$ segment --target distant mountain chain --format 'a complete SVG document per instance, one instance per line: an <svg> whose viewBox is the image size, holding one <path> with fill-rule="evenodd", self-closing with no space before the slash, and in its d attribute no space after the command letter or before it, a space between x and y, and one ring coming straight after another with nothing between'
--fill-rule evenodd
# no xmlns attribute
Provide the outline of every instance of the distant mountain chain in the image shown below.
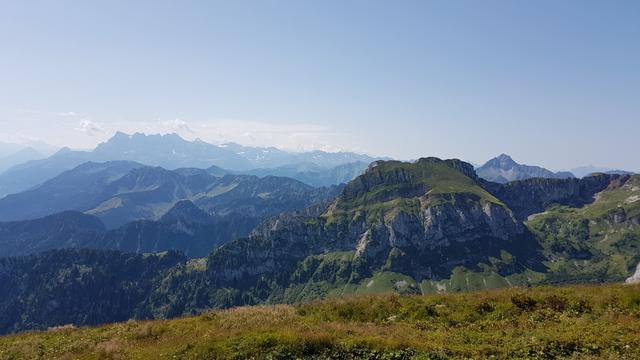
<svg viewBox="0 0 640 360"><path fill-rule="evenodd" d="M19 164L33 160L43 159L45 156L30 146L22 149L8 155L0 157L0 173L12 167L17 164Z"/></svg>
<svg viewBox="0 0 640 360"><path fill-rule="evenodd" d="M521 180L532 178L572 178L576 176L569 172L560 172L556 173L541 167L518 164L509 156L505 154L501 155L488 161L488 162L476 169L478 176L487 180L500 183L505 183L510 181Z"/></svg>
<svg viewBox="0 0 640 360"><path fill-rule="evenodd" d="M0 333L67 324L95 324L133 318L165 318L236 305L298 302L327 297L392 291L399 293L433 293L551 283L622 281L633 276L640 259L640 176L602 173L582 178L533 178L502 183L481 179L470 164L454 159L423 158L414 162L376 161L343 188L315 188L290 179L220 173L219 168L166 170L130 162L88 163L21 195L26 203L40 199L52 213L44 218L0 223L0 244L5 254L36 254L0 260ZM102 223L122 214L153 214L150 220L136 220L109 230ZM85 205L84 212L57 212L56 202ZM38 208L20 207L17 199L3 213L11 214L10 208L33 214ZM77 183L93 184L88 188L78 189Z"/></svg>
<svg viewBox="0 0 640 360"><path fill-rule="evenodd" d="M625 171L587 167L571 172L553 172L538 166L522 165L504 153L478 167L457 159L422 158L410 163L349 153L306 152L292 153L273 148L255 148L235 144L213 145L199 140L187 141L176 135L117 134L91 151L61 150L46 158L34 149L23 148L0 160L0 168L16 161L29 160L0 173L0 333L39 329L70 323L84 325L124 320L171 317L238 305L299 302L328 297L383 292L409 294L445 292L567 282L637 281L640 258L640 176Z"/></svg>
<svg viewBox="0 0 640 360"><path fill-rule="evenodd" d="M245 215L223 216L214 216L203 211L187 199L178 203L158 221L140 220L131 222L109 231L100 220L94 216L73 211L67 211L31 220L0 223L0 250L4 256L19 256L39 253L51 250L81 248L117 250L134 253L147 253L173 250L178 251L191 258L205 256L217 246L229 241L246 236L260 222L260 218Z"/></svg>
<svg viewBox="0 0 640 360"><path fill-rule="evenodd" d="M618 174L624 175L625 174L632 174L635 172L625 170L610 168L601 167L597 167L590 165L588 166L584 166L571 169L571 173L573 173L577 177L584 177L595 173Z"/></svg>
<svg viewBox="0 0 640 360"><path fill-rule="evenodd" d="M171 170L181 168L208 168L215 166L234 173L249 173L253 171L262 175L286 175L308 181L315 186L338 185L347 177L347 181L360 174L368 163L377 159L369 156L346 152L331 153L322 151L315 151L298 153L288 152L274 148L264 148L248 147L235 144L215 145L199 140L188 141L175 134L159 135L147 135L138 133L131 135L118 132L110 140L98 145L93 151L76 151L64 148L47 158L32 160L13 166L0 174L0 197L29 189L81 164L89 161L98 162L128 160L151 166L157 166ZM265 170L273 167L273 171Z"/></svg>
<svg viewBox="0 0 640 360"><path fill-rule="evenodd" d="M313 186L329 186L347 182L364 172L369 163L376 160L389 160L390 158L377 158L349 152L326 152L322 151L290 152L271 147L250 147L232 143L215 145L200 140L188 141L175 134L149 135L138 133L131 135L118 132L109 140L100 144L92 151L77 151L64 148L51 155L52 146L41 143L31 143L31 146L0 143L0 197L28 190L62 173L86 162L132 161L151 166L158 166L170 170L181 168L198 168L205 169L215 166L228 173L264 176L283 176L293 178ZM569 172L555 173L540 167L519 164L504 154L478 168L478 175L488 180L502 183L535 177L554 178L565 178L575 176ZM630 173L625 171L605 168L584 167L574 169L576 176L582 177L594 172L619 173Z"/></svg>
<svg viewBox="0 0 640 360"><path fill-rule="evenodd" d="M573 178L575 177L582 178L589 175L598 173L615 174L632 174L634 172L609 168L586 166L575 168L570 171L553 172L542 167L520 164L515 161L507 154L502 154L488 161L483 165L476 168L477 175L483 179L499 183L505 183L510 181L523 180L533 178Z"/></svg>
<svg viewBox="0 0 640 360"><path fill-rule="evenodd" d="M264 219L284 212L303 209L314 204L331 200L340 190L339 186L315 188L290 178L268 176L260 178L250 175L229 175L217 168L168 170L157 167L150 167L128 161L114 161L103 163L88 162L64 173L33 189L0 199L0 230L0 253L7 255L24 255L56 248L76 247L105 248L136 252L179 250L190 256L204 256L219 244L248 235L253 228Z"/></svg>

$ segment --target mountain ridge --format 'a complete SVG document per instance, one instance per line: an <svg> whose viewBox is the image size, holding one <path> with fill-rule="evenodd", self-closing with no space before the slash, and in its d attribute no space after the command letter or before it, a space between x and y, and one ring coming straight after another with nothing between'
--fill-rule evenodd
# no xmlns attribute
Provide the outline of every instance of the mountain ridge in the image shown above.
<svg viewBox="0 0 640 360"><path fill-rule="evenodd" d="M87 162L61 174L30 190L0 199L0 221L10 221L31 219L66 210L75 210L98 216L108 227L113 228L134 220L157 220L179 200L190 199L207 211L224 215L232 211L245 211L259 218L308 206L314 201L323 199L337 191L339 187L315 188L293 179L269 176L260 178L252 175L235 175L227 173L218 168L201 169L185 168L170 170L159 167L152 167L129 161L113 161L103 163Z"/></svg>
<svg viewBox="0 0 640 360"><path fill-rule="evenodd" d="M487 180L500 183L505 183L516 180L522 180L530 178L570 178L575 177L572 173L564 171L555 173L542 167L519 164L512 159L509 155L503 153L496 157L487 161L485 164L476 169L478 176Z"/></svg>
<svg viewBox="0 0 640 360"><path fill-rule="evenodd" d="M202 312L208 309L267 303L293 303L328 297L393 291L402 294L421 294L569 282L622 281L632 275L640 258L640 176L602 174L582 179L553 179L535 178L502 184L492 183L475 176L471 165L461 161L424 158L411 163L380 161L372 163L364 174L349 183L335 200L308 211L285 213L266 219L246 237L224 243L202 259L182 260L156 274L145 289L144 299L128 314L138 318L162 318ZM0 307L18 301L22 295L7 294ZM25 327L10 321L9 328ZM185 202L185 213L189 214L192 208ZM29 315L37 325L39 315ZM55 273L55 262L47 273ZM141 281L149 277L138 272ZM40 294L35 293L32 301L39 299Z"/></svg>
<svg viewBox="0 0 640 360"><path fill-rule="evenodd" d="M319 165L323 172L330 172L332 168L351 163L370 162L376 159L365 155L344 152L334 153L319 151L296 153L291 153L273 148L257 148L240 146L217 146L200 140L188 141L176 134L154 135L146 135L141 133L127 134L118 131L111 139L98 145L93 151L81 151L63 148L46 159L33 160L13 166L0 174L0 197L29 189L81 164L89 161L100 162L122 160L138 162L148 166L158 166L172 170L180 168L209 168L215 165L229 171L241 172L262 168L263 175L277 175L280 170L265 173L267 168L274 168L309 162ZM254 155L265 151L281 154L269 159L264 159L264 166L261 158ZM322 175L327 178L320 185L334 185L338 176ZM308 180L310 175L301 175L301 177Z"/></svg>

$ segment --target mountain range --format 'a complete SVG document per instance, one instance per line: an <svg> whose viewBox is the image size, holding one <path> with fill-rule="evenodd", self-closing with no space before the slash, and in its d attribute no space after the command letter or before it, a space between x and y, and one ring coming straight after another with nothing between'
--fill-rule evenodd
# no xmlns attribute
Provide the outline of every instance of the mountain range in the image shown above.
<svg viewBox="0 0 640 360"><path fill-rule="evenodd" d="M157 220L179 201L190 200L210 214L224 216L236 213L259 218L277 214L281 212L305 207L335 191L330 188L315 188L290 178L267 176L261 178L250 175L228 175L219 168L198 169L188 168L169 170L163 168L146 166L131 161L114 161L102 163L88 162L61 174L32 189L0 199L0 221L11 221L32 219L63 211L74 210L97 216L111 229L135 220Z"/></svg>
<svg viewBox="0 0 640 360"><path fill-rule="evenodd" d="M260 222L261 218L242 214L235 214L231 216L218 216L207 213L187 199L179 202L157 221L149 220L139 220L130 222L112 230L107 229L100 219L94 216L74 211L66 211L31 220L0 222L0 252L5 256L20 256L40 253L56 249L95 249L116 250L134 253L150 253L168 251L178 251L189 258L204 257L216 247L228 241L247 236L254 227Z"/></svg>
<svg viewBox="0 0 640 360"><path fill-rule="evenodd" d="M314 163L300 163L281 166L274 168L262 168L245 171L240 173L253 175L261 177L268 176L279 176L292 178L313 186L326 186L347 183L363 173L367 168L370 163L359 161L336 166L331 168L324 168Z"/></svg>
<svg viewBox="0 0 640 360"><path fill-rule="evenodd" d="M500 183L505 183L510 181L521 180L532 178L569 178L576 177L570 172L558 172L556 173L541 167L520 164L514 161L509 155L503 154L490 160L476 169L478 176L487 180Z"/></svg>
<svg viewBox="0 0 640 360"><path fill-rule="evenodd" d="M8 155L0 157L0 173L16 165L33 160L41 159L46 157L32 147L26 147Z"/></svg>
<svg viewBox="0 0 640 360"><path fill-rule="evenodd" d="M139 133L129 135L119 132L109 140L100 144L93 151L77 151L64 148L47 158L29 161L13 166L0 174L0 197L30 189L62 173L86 162L131 161L150 166L158 166L170 170L181 168L198 168L205 169L214 166L226 169L230 172L241 173L255 169L262 176L287 174L320 186L337 185L343 180L351 180L350 175L359 175L359 171L363 170L363 163L367 164L376 159L369 156L345 152L333 153L318 151L297 153L287 152L273 148L259 148L242 146L235 144L213 145L200 140L188 141L175 134L159 135L147 135ZM301 164L310 164L314 169L310 172L291 169L301 168ZM273 171L266 170L274 167Z"/></svg>
<svg viewBox="0 0 640 360"><path fill-rule="evenodd" d="M390 291L400 293L432 293L550 283L620 281L632 275L640 259L640 175L597 174L580 179L535 178L500 184L480 178L470 164L457 160L423 158L411 163L396 161L375 161L364 173L348 183L333 200L321 195L307 211L286 211L274 216L265 216L248 236L223 242L205 257L191 259L173 252L150 255L133 255L127 252L141 252L138 233L149 232L149 251L166 250L172 231L186 228L194 237L172 237L177 242L194 242L185 247L193 254L201 254L199 235L214 234L216 223L211 217L225 214L230 205L224 201L198 203L198 198L178 202L158 220L140 220L106 232L116 235L98 237L105 248L127 251L65 249L0 260L0 283L10 287L0 292L0 332L45 328L66 323L91 324L135 318L161 318L201 312L211 308L250 304L306 301L319 298ZM182 183L187 182L184 173L213 178L214 190L227 183L220 178L193 169L168 171ZM238 185L240 193L263 194L255 187ZM35 228L12 222L4 227L23 229ZM148 167L134 167L128 174L140 172ZM122 182L130 184L147 184L136 180ZM20 283L19 291L6 290ZM67 235L63 239L82 239ZM257 198L247 197L249 204ZM78 299L73 293L84 294Z"/></svg>
<svg viewBox="0 0 640 360"><path fill-rule="evenodd" d="M36 152L45 156L49 156L59 150L59 147L55 146L39 140L27 140L19 143L11 142L4 142L0 141L0 158L2 158L10 156L26 149L31 149Z"/></svg>
<svg viewBox="0 0 640 360"><path fill-rule="evenodd" d="M584 177L596 173L619 174L633 174L634 172L625 170L603 167L599 167L591 165L587 166L583 166L574 168L570 170L576 177Z"/></svg>
<svg viewBox="0 0 640 360"><path fill-rule="evenodd" d="M23 143L8 143L0 142L0 174L14 166L34 160L44 159L56 152L59 148L41 141L27 141Z"/></svg>
<svg viewBox="0 0 640 360"><path fill-rule="evenodd" d="M110 249L134 252L151 252L178 250L190 257L204 256L221 243L246 236L259 223L268 217L289 211L301 210L314 204L330 201L340 190L339 186L315 188L290 178L268 176L260 178L250 175L230 175L218 168L168 170L157 167L150 167L128 161L115 161L103 163L88 162L64 173L33 189L0 199L0 224L0 251L4 256L25 255L58 248L87 248Z"/></svg>
<svg viewBox="0 0 640 360"><path fill-rule="evenodd" d="M486 180L501 183L505 183L510 181L523 180L533 178L571 178L575 177L582 178L592 174L603 173L610 174L631 175L635 172L611 168L588 166L577 167L567 171L554 172L539 166L535 166L519 164L506 154L503 154L491 159L481 166L477 166L476 169L478 176Z"/></svg>
<svg viewBox="0 0 640 360"><path fill-rule="evenodd" d="M50 156L53 146L41 143L32 143L34 147L14 144L0 144L0 150L5 149L5 157L0 156L0 197L31 189L60 174L86 162L131 161L150 166L158 166L170 170L181 168L194 168L207 169L214 166L229 174L243 174L261 176L280 176L293 178L312 186L327 186L345 183L360 175L373 160L389 160L389 158L377 158L349 152L326 152L322 151L290 152L271 147L252 147L231 143L215 145L200 140L188 141L175 134L157 135L148 135L137 133L130 135L118 131L114 136L91 151L81 151L64 148ZM502 183L536 177L549 178L562 178L575 177L571 172L553 172L541 167L518 164L505 153L477 168L478 175L487 180ZM632 172L603 168L583 167L574 169L579 178L594 172L605 172L623 174Z"/></svg>

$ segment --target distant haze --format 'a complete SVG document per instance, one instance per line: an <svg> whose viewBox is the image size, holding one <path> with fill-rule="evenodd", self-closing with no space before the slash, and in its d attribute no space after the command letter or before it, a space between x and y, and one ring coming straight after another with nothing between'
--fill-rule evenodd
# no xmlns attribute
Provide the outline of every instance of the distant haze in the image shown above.
<svg viewBox="0 0 640 360"><path fill-rule="evenodd" d="M345 150L409 160L424 156L454 157L480 164L503 152L520 162L558 170L587 165L639 171L640 102L640 1L538 1L534 2L422 1L384 2L354 1L301 2L297 1L195 2L149 1L92 3L65 0L53 2L10 1L1 5L0 16L0 143L19 143L41 141L58 146L93 148L117 132L179 133L183 138L300 150Z"/></svg>

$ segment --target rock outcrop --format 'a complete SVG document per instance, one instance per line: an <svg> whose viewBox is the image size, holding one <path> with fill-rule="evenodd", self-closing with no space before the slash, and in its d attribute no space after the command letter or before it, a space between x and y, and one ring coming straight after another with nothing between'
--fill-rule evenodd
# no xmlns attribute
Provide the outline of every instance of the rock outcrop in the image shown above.
<svg viewBox="0 0 640 360"><path fill-rule="evenodd" d="M638 263L635 273L630 277L625 280L625 284L640 284L640 263Z"/></svg>
<svg viewBox="0 0 640 360"><path fill-rule="evenodd" d="M579 207L594 201L595 194L605 189L613 182L620 179L621 175L598 174L580 179L554 179L536 178L499 184L484 181L482 186L507 205L520 220L525 220L530 215L544 211L550 205L555 204Z"/></svg>

